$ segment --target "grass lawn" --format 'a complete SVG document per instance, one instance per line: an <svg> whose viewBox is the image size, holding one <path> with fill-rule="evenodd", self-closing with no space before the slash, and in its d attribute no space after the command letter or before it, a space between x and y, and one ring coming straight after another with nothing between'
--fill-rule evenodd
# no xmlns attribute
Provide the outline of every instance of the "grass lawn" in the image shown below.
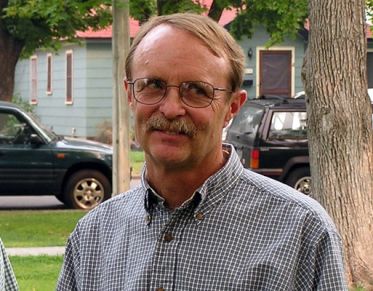
<svg viewBox="0 0 373 291"><path fill-rule="evenodd" d="M86 212L77 210L39 211L0 211L0 231L1 237L6 247L31 247L54 246L65 246L67 238L74 228L77 222Z"/></svg>
<svg viewBox="0 0 373 291"><path fill-rule="evenodd" d="M132 176L138 176L142 173L141 172L144 162L144 152L142 151L130 151L129 156L130 154L129 160L130 158L130 164L132 168Z"/></svg>
<svg viewBox="0 0 373 291"><path fill-rule="evenodd" d="M58 278L63 261L63 256L28 256L24 257L18 256L11 256L10 260L19 285L20 291L46 291L55 290L56 283Z"/></svg>

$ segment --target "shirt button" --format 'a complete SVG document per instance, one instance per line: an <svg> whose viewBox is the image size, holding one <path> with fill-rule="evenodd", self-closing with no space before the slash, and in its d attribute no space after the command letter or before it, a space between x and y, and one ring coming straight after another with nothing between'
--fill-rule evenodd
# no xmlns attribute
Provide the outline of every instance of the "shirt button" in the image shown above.
<svg viewBox="0 0 373 291"><path fill-rule="evenodd" d="M169 242L173 240L174 239L172 235L172 233L165 233L164 237L164 241L167 242Z"/></svg>
<svg viewBox="0 0 373 291"><path fill-rule="evenodd" d="M196 212L195 218L198 220L202 221L204 218L204 214L200 212L198 212L197 214Z"/></svg>
<svg viewBox="0 0 373 291"><path fill-rule="evenodd" d="M151 221L151 216L150 215L146 215L145 218L146 225L147 223L148 225Z"/></svg>

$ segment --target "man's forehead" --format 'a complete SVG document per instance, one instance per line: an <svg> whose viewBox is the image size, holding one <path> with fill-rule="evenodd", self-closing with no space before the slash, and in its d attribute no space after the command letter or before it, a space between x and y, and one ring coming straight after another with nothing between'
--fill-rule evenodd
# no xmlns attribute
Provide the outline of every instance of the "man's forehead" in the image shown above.
<svg viewBox="0 0 373 291"><path fill-rule="evenodd" d="M175 27L169 24L160 24L150 30L143 38L140 42L139 45L147 45L156 43L161 39L170 34L172 34L178 32L185 31Z"/></svg>
<svg viewBox="0 0 373 291"><path fill-rule="evenodd" d="M167 51L170 56L183 58L187 58L188 56L197 56L198 54L209 55L220 58L203 40L188 30L169 24L160 24L149 31L139 43L134 53L134 58L141 61L143 63L148 63L144 57L154 56L157 60L159 57L158 53Z"/></svg>
<svg viewBox="0 0 373 291"><path fill-rule="evenodd" d="M135 53L139 52L144 53L155 49L161 46L166 42L172 43L174 39L181 35L185 35L189 38L197 38L189 32L183 29L178 28L168 24L160 24L149 31L140 42L137 47Z"/></svg>

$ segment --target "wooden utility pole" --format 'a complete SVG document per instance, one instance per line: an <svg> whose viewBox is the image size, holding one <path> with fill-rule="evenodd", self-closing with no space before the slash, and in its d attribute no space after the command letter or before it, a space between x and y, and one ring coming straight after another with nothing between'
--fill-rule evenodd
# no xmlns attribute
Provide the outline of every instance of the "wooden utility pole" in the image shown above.
<svg viewBox="0 0 373 291"><path fill-rule="evenodd" d="M112 43L113 65L113 99L112 106L113 118L112 117L113 127L113 196L130 189L130 174L129 151L129 111L127 97L123 84L124 77L125 59L129 49L130 38L129 31L129 5L128 0L113 0L112 4L113 10Z"/></svg>

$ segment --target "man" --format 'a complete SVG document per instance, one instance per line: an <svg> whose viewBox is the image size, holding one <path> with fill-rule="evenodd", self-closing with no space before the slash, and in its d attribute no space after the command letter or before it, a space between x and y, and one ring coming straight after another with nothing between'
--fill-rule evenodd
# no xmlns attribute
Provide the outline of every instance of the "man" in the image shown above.
<svg viewBox="0 0 373 291"><path fill-rule="evenodd" d="M239 46L225 30L207 17L190 14L176 14L154 18L143 26L133 43L127 59L125 86L135 118L136 137L144 150L146 163L143 172L141 186L109 200L92 211L80 221L68 241L63 268L58 283L57 290L345 290L340 238L331 220L319 204L284 185L244 169L233 147L222 144L221 130L239 110L246 98L246 92L240 89L243 77L244 56Z"/></svg>
<svg viewBox="0 0 373 291"><path fill-rule="evenodd" d="M5 249L1 239L0 240L0 290L3 291L14 291L19 290L18 285L9 260L5 251Z"/></svg>

